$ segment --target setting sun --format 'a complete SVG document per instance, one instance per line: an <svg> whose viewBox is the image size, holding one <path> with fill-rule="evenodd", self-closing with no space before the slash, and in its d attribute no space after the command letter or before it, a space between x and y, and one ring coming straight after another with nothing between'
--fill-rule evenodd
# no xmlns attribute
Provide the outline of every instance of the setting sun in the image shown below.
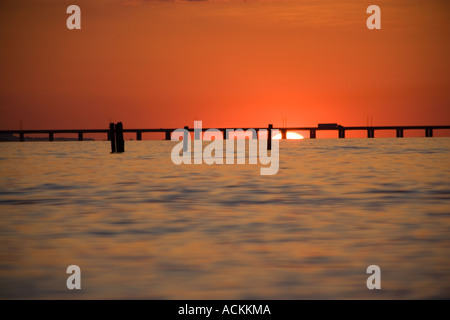
<svg viewBox="0 0 450 320"><path fill-rule="evenodd" d="M301 135L295 132L289 132L288 130L286 138L289 139L303 139L305 138ZM273 139L281 139L281 133L277 133L279 134L275 135Z"/></svg>

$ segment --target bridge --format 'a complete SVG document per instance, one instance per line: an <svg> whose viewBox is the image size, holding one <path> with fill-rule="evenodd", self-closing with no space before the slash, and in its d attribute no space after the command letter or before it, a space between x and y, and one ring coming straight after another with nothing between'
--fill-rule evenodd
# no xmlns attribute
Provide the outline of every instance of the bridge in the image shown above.
<svg viewBox="0 0 450 320"><path fill-rule="evenodd" d="M268 127L250 128L214 128L221 131L225 139L228 138L227 129L231 130L240 129L244 130L253 129L257 131L271 128L280 130L282 139L286 139L288 131L309 131L309 138L315 139L317 131L338 131L338 138L345 138L346 131L367 131L367 138L375 138L375 131L386 130L395 131L397 139L403 137L406 130L424 130L424 137L433 137L433 130L450 129L450 125L428 126L343 126L335 124L320 124L316 127L274 127L270 124ZM104 133L109 140L109 135L110 129L106 128L104 129L55 129L37 130L0 130L0 135L5 134L15 134L19 135L19 141L25 141L25 135L34 134L48 134L48 141L53 141L56 134L78 134L78 141L83 141L84 134L93 133ZM124 133L136 133L136 140L142 140L142 133L165 133L165 140L171 140L171 133L178 128L151 128L147 129L123 129ZM190 132L194 132L194 128L190 128L186 126L183 128ZM207 130L212 128L202 128L203 132Z"/></svg>

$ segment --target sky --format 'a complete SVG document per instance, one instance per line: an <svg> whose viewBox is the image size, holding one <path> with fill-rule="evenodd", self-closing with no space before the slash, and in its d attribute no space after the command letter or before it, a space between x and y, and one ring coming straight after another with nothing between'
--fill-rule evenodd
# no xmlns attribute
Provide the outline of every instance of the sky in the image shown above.
<svg viewBox="0 0 450 320"><path fill-rule="evenodd" d="M366 125L369 115L373 125L450 125L450 26L450 1L382 0L369 1L359 0L247 0L212 1L74 0L1 0L0 8L0 129L18 129L21 122L24 129L71 129L106 128L109 122L123 121L125 128L180 128L186 125L193 126L194 119L203 120L203 127L260 127L270 123L280 127L286 117L288 126L314 126L318 123L331 122L349 126ZM381 9L381 30L370 30L366 27L367 7L376 3ZM81 30L68 30L66 7L76 3L81 9Z"/></svg>

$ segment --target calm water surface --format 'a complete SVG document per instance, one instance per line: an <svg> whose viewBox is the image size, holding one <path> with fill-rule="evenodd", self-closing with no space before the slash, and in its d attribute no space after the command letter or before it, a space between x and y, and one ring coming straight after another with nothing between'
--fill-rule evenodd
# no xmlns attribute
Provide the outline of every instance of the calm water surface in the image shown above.
<svg viewBox="0 0 450 320"><path fill-rule="evenodd" d="M125 298L164 299L389 299L450 298L450 138L324 139L280 142L280 170L276 176L260 176L260 165L173 165L169 154L175 143L163 141L127 141L125 154L109 154L109 142L50 142L0 143L0 298L51 299L108 299ZM80 266L82 275L82 291L74 292L66 288L66 267L73 264ZM368 290L366 268L373 263L381 268L381 290Z"/></svg>

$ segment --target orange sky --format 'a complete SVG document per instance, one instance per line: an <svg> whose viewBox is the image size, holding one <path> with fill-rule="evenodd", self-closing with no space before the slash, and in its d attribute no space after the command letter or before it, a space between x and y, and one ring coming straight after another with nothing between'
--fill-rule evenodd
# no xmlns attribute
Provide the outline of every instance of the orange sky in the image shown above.
<svg viewBox="0 0 450 320"><path fill-rule="evenodd" d="M121 121L129 128L175 127L192 126L194 118L202 120L204 127L282 125L284 115L292 126L311 126L321 122L337 122L343 125L366 125L368 115L373 116L373 125L427 125L450 124L450 39L449 35L450 1L419 1L407 0L375 1L351 0L181 1L100 0L93 1L29 0L24 1L2 0L0 4L0 129L18 129L20 119L25 129L106 128L109 121ZM82 30L67 30L66 25L66 7L72 4L81 6ZM366 29L366 7L374 3L381 7L382 30Z"/></svg>

